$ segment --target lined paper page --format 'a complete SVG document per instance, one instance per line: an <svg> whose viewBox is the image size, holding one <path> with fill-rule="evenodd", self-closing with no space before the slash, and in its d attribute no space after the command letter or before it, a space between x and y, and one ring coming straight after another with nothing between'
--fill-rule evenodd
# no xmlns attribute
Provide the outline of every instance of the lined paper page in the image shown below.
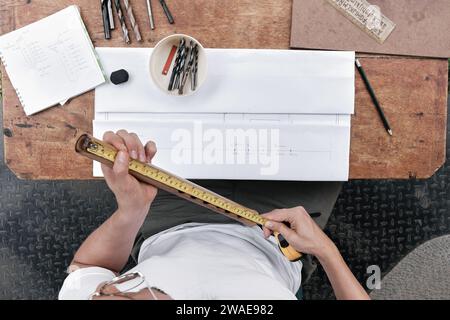
<svg viewBox="0 0 450 320"><path fill-rule="evenodd" d="M71 6L39 21L0 37L0 54L12 83L18 94L27 115L35 113L92 89L106 81L89 37L82 21L78 7Z"/></svg>

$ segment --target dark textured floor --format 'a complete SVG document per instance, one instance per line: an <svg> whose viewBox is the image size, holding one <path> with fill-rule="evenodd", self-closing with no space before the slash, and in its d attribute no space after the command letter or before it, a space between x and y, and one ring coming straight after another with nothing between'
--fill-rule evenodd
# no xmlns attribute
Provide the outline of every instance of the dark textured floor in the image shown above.
<svg viewBox="0 0 450 320"><path fill-rule="evenodd" d="M65 276L64 272L73 254L85 237L108 217L115 207L113 196L102 181L77 182L19 181L4 164L2 151L0 158L0 299L55 299ZM431 179L424 181L352 181L345 184L329 222L327 232L337 244L359 280L365 282L367 277L366 268L370 265L379 265L383 273L387 272L410 251L427 240L443 234L450 234L450 160ZM306 299L327 299L334 298L331 288L323 272L320 268L304 289ZM3 139L0 139L0 149L3 150Z"/></svg>

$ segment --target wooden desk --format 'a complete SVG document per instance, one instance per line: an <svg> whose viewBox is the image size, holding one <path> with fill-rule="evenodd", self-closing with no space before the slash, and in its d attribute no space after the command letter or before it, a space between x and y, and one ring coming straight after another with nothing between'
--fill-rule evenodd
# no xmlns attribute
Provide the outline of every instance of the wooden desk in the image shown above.
<svg viewBox="0 0 450 320"><path fill-rule="evenodd" d="M390 138L386 133L359 76L356 80L356 113L352 121L352 135L350 169L350 178L357 179L429 177L445 162L448 67L447 60L365 55L361 60L382 103L393 129L394 137ZM131 0L132 4L145 41L132 46L152 47L163 37L176 32L188 34L197 38L207 47L256 48L289 48L292 0L241 0L233 1L215 0L167 0L175 19L175 25L169 25L158 2L153 0L157 30L150 32L145 0ZM92 123L94 104L94 92L89 93L74 99L66 106L52 108L33 117L26 117L5 72L3 71L3 113L5 156L6 163L18 177L28 179L90 179L92 175L91 162L74 153L74 141L82 132L92 132ZM105 41L98 0L60 1L42 0L38 1L0 0L0 34L5 33L30 23L74 3L80 6L82 15L95 46L125 46L119 30L113 31L113 40Z"/></svg>

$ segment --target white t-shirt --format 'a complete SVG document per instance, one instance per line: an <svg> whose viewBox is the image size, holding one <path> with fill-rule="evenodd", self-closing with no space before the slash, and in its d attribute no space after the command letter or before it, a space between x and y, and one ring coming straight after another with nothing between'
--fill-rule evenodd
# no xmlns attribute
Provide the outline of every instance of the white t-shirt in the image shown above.
<svg viewBox="0 0 450 320"><path fill-rule="evenodd" d="M140 271L144 276L146 282L130 291L136 292L146 287L158 287L174 299L216 299L220 300L237 299L296 299L295 294L300 288L302 262L290 262L280 252L273 237L268 240L264 239L262 231L259 227L247 227L236 224L208 224L188 223L166 230L147 239L141 246L137 266L127 272ZM97 267L90 267L77 270L68 275L59 293L59 299L88 299L100 283L111 280L115 277L114 273L106 269Z"/></svg>

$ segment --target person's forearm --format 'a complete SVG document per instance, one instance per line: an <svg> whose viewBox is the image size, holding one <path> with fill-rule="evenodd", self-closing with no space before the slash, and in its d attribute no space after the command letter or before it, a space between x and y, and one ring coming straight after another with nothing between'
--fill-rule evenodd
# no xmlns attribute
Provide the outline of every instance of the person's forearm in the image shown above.
<svg viewBox="0 0 450 320"><path fill-rule="evenodd" d="M105 222L87 238L76 253L73 262L76 264L98 266L103 267L116 272L120 272L127 262L133 246L137 233L142 225L148 212L148 208L144 208L139 212L123 212L119 209Z"/></svg>
<svg viewBox="0 0 450 320"><path fill-rule="evenodd" d="M317 256L326 273L329 280L333 288L335 295L338 300L357 300L370 299L370 298L364 289L351 272L338 250L334 244L330 243L321 255Z"/></svg>

